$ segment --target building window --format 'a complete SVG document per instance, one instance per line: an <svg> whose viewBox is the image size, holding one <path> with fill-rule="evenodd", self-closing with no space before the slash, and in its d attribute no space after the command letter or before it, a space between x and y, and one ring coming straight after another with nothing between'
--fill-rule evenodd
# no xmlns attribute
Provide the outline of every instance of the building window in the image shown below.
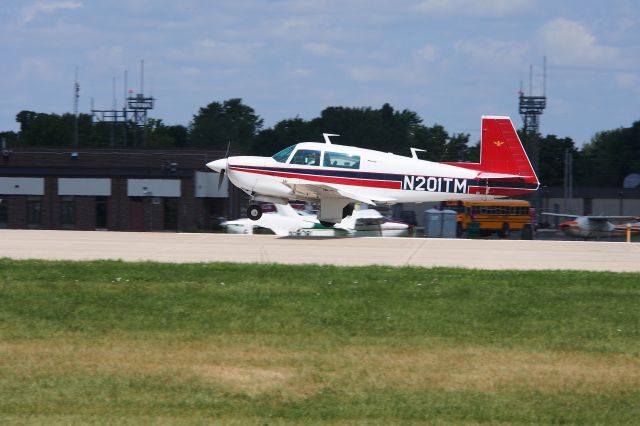
<svg viewBox="0 0 640 426"><path fill-rule="evenodd" d="M40 228L42 224L42 204L41 197L29 197L27 201L27 224L28 228Z"/></svg>
<svg viewBox="0 0 640 426"><path fill-rule="evenodd" d="M96 229L108 229L108 197L100 196L96 198Z"/></svg>
<svg viewBox="0 0 640 426"><path fill-rule="evenodd" d="M75 201L73 197L62 197L61 210L61 224L63 228L67 229L71 229L75 228L76 222L76 206Z"/></svg>
<svg viewBox="0 0 640 426"><path fill-rule="evenodd" d="M0 198L0 228L7 228L8 224L8 212L7 201L9 201L5 198Z"/></svg>

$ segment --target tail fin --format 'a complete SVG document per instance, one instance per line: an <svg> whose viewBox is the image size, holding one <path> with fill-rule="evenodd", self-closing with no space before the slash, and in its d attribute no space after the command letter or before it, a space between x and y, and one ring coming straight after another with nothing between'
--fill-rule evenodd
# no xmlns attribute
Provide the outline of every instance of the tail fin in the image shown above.
<svg viewBox="0 0 640 426"><path fill-rule="evenodd" d="M510 118L505 116L483 116L481 122L482 132L480 146L480 163L446 163L479 171L479 178L507 180L513 180L530 184L539 185L538 179L513 125Z"/></svg>
<svg viewBox="0 0 640 426"><path fill-rule="evenodd" d="M536 175L513 125L509 117L482 116L482 128L480 162L480 172L500 173L520 176L524 182L538 184L539 182Z"/></svg>

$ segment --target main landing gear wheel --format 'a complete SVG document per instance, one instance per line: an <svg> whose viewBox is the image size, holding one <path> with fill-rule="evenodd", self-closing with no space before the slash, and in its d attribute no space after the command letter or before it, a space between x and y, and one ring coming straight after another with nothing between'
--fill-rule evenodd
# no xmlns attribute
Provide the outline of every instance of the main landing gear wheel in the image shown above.
<svg viewBox="0 0 640 426"><path fill-rule="evenodd" d="M334 226L335 224L336 223L332 222L320 220L321 221L319 221L321 225L327 228L330 228Z"/></svg>
<svg viewBox="0 0 640 426"><path fill-rule="evenodd" d="M254 221L255 221L261 218L263 213L262 209L259 205L255 204L253 204L249 206L247 210L247 214L248 218Z"/></svg>

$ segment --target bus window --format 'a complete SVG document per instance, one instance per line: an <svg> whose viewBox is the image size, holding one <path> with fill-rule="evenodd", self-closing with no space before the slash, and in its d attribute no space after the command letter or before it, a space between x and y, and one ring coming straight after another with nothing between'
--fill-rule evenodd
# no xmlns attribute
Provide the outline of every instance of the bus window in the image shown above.
<svg viewBox="0 0 640 426"><path fill-rule="evenodd" d="M497 202L487 201L463 201L459 202L460 208L457 217L459 227L463 231L468 231L472 222L478 223L480 235L488 235L495 233L502 237L508 236L509 232L522 230L525 225L532 226L532 221L529 204L525 202L517 200L502 200ZM453 206L456 202L447 202L449 207Z"/></svg>

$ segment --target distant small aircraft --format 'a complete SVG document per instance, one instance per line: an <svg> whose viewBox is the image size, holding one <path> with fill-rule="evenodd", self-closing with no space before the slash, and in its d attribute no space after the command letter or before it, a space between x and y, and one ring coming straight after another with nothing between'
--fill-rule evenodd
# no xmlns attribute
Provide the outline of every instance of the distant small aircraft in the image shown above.
<svg viewBox="0 0 640 426"><path fill-rule="evenodd" d="M318 225L318 221L316 216L303 212L298 212L288 204L283 205L275 204L276 212L263 214L258 220L253 220L245 218L228 221L222 223L229 233L252 234L255 226L270 229L273 233L279 236L287 236L305 229L311 229Z"/></svg>
<svg viewBox="0 0 640 426"><path fill-rule="evenodd" d="M532 193L539 187L539 182L509 117L483 116L481 122L481 138L480 163L447 162L439 163L417 159L417 148L412 148L412 157L408 157L355 147L331 144L330 137L339 135L324 134L325 143L305 142L291 146L270 157L242 156L228 157L210 162L207 166L220 174L219 185L226 175L233 184L248 194L253 202L248 208L247 217L257 221L263 214L259 201L282 205L291 200L319 202L319 221L326 226L331 226L350 214L353 203L358 202L371 205L407 202L430 202L454 200L490 199Z"/></svg>
<svg viewBox="0 0 640 426"><path fill-rule="evenodd" d="M630 224L630 233L636 235L640 234L640 224L638 217L630 216L584 216L560 213L552 213L544 212L543 215L568 218L572 220L561 222L558 226L564 233L570 236L584 239L613 237L626 235L627 231L627 223Z"/></svg>

